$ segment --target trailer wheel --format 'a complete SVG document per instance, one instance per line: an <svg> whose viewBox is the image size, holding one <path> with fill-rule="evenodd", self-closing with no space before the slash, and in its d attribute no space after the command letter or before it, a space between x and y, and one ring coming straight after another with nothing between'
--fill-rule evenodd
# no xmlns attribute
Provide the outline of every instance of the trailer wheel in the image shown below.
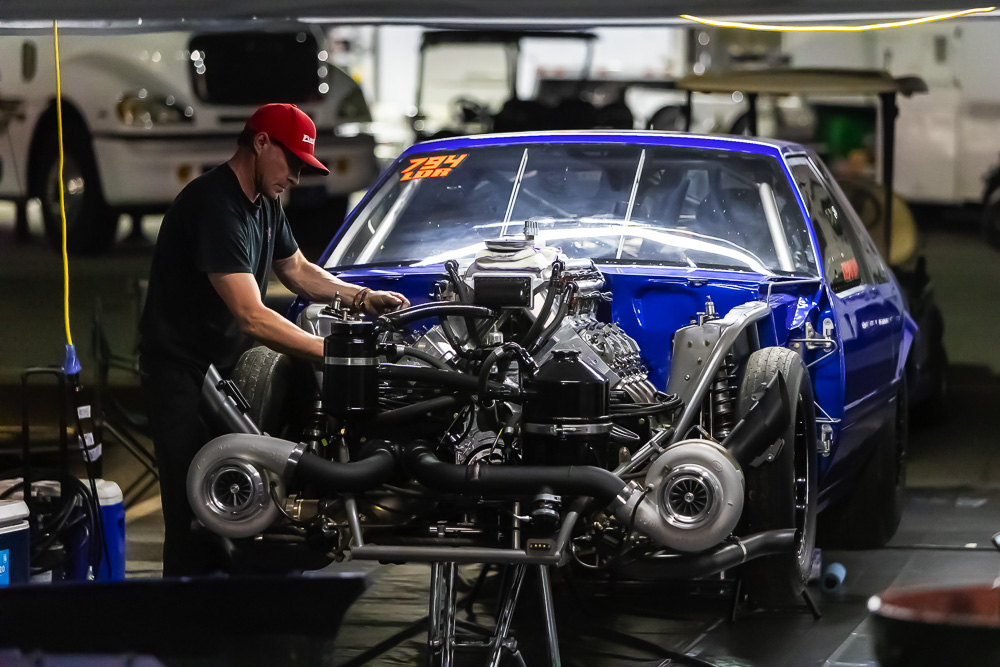
<svg viewBox="0 0 1000 667"><path fill-rule="evenodd" d="M74 254L100 254L108 251L114 243L119 214L105 202L89 133L81 122L71 117L64 121L63 134L64 153L63 166L63 190L65 202L67 252ZM43 128L35 157L33 179L35 193L40 199L46 237L54 248L62 248L62 219L60 211L59 154L57 128Z"/></svg>

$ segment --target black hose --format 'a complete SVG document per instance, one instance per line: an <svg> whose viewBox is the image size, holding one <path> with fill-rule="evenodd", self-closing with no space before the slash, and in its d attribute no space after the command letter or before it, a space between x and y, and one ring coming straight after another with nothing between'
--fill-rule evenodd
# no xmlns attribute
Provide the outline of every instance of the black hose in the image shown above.
<svg viewBox="0 0 1000 667"><path fill-rule="evenodd" d="M545 486L560 495L590 496L608 505L626 485L623 480L610 471L592 466L515 466L467 465L447 463L438 459L427 444L417 444L405 451L404 460L409 470L419 482L430 488L444 492L472 495L519 495L537 493Z"/></svg>
<svg viewBox="0 0 1000 667"><path fill-rule="evenodd" d="M474 293L461 277L458 273L459 263L455 260L449 260L445 262L444 267L453 285L455 293L459 296L459 300L466 303L471 303L474 299ZM483 340L471 316L465 316L465 322L468 334L475 346L480 348L483 344ZM442 316L441 321L443 325L447 322Z"/></svg>
<svg viewBox="0 0 1000 667"><path fill-rule="evenodd" d="M474 318L491 318L499 316L496 311L488 307L465 303L449 303L433 302L419 305L385 314L379 317L379 322L385 324L394 329L416 321L432 317L447 317L456 316Z"/></svg>
<svg viewBox="0 0 1000 667"><path fill-rule="evenodd" d="M524 348L529 349L535 344L539 335L542 331L545 323L551 313L552 307L561 275L563 264L560 260L553 264L551 277L549 282L547 295L539 314L520 342Z"/></svg>
<svg viewBox="0 0 1000 667"><path fill-rule="evenodd" d="M381 424L394 423L410 419L423 417L428 413L461 405L463 401L458 397L452 396L441 396L380 413L375 418L376 422Z"/></svg>
<svg viewBox="0 0 1000 667"><path fill-rule="evenodd" d="M473 394L479 391L479 382L477 377L456 371L448 371L432 368L386 364L380 364L378 368L378 375L381 380L394 381L415 381L466 392ZM488 387L491 391L502 392L504 388L499 383L489 382Z"/></svg>
<svg viewBox="0 0 1000 667"><path fill-rule="evenodd" d="M530 377L538 368L534 361L523 347L517 343L508 342L492 350L483 362L478 377L478 388L480 401L490 398L500 398L501 396L489 391L489 376L493 367L498 361L512 357L516 358L521 368L526 370ZM501 370L505 374L507 367L506 363Z"/></svg>
<svg viewBox="0 0 1000 667"><path fill-rule="evenodd" d="M103 545L96 542L97 535L94 513L101 511L88 486L75 477L66 477L65 472L55 469L37 468L32 471L31 483L46 480L60 481L60 507L54 514L38 512L36 508L32 523L31 548L32 560L41 555L55 540L63 536L65 532L81 522L85 522L93 539L89 540L91 549L98 549ZM0 473L0 479L9 479L24 475L19 469ZM26 485L22 477L20 482L13 485L6 493L13 493L21 489L24 494ZM88 559L93 562L92 554ZM64 498L62 491L67 491Z"/></svg>
<svg viewBox="0 0 1000 667"><path fill-rule="evenodd" d="M396 359L408 356L423 361L428 364L442 370L450 371L455 370L442 359L422 350L410 346L396 345L384 345L383 348L386 353L392 355Z"/></svg>
<svg viewBox="0 0 1000 667"><path fill-rule="evenodd" d="M610 436L613 443L620 444L635 444L640 442L641 440L640 436L628 429L613 424Z"/></svg>
<svg viewBox="0 0 1000 667"><path fill-rule="evenodd" d="M454 330L450 321L446 317L440 320L441 329L446 338L451 346L460 357L466 358L470 358L471 355L464 345L465 343Z"/></svg>
<svg viewBox="0 0 1000 667"><path fill-rule="evenodd" d="M739 542L731 541L723 543L709 550L695 554L666 554L642 557L637 559L620 562L614 566L616 572L641 580L684 579L708 575L733 568L745 562L763 556L791 552L795 549L796 529L785 529L766 531L739 538Z"/></svg>
<svg viewBox="0 0 1000 667"><path fill-rule="evenodd" d="M533 345L529 348L529 352L533 354L537 353L544 344L559 328L568 312L569 307L577 286L573 283L569 283L563 291L560 306L553 320L543 331Z"/></svg>
<svg viewBox="0 0 1000 667"><path fill-rule="evenodd" d="M458 272L459 265L457 261L453 260L449 260L444 263L444 267L449 276L453 285L454 290L463 301L469 301L471 296L469 287L459 275Z"/></svg>
<svg viewBox="0 0 1000 667"><path fill-rule="evenodd" d="M330 494L363 492L377 487L392 478L397 469L396 458L391 445L387 443L376 448L372 454L358 461L344 463L327 460L321 456L305 453L287 476L293 482L307 483L321 493Z"/></svg>
<svg viewBox="0 0 1000 667"><path fill-rule="evenodd" d="M32 557L37 557L47 551L59 538L64 537L64 533L70 530L85 521L89 521L89 517L88 512L80 508L80 512L75 515L71 520L65 520L58 526L46 529L47 537L38 542L33 542L31 546Z"/></svg>
<svg viewBox="0 0 1000 667"><path fill-rule="evenodd" d="M612 417L631 416L651 416L660 414L674 410L680 407L683 402L678 396L673 396L660 403L622 404L612 405L611 412Z"/></svg>

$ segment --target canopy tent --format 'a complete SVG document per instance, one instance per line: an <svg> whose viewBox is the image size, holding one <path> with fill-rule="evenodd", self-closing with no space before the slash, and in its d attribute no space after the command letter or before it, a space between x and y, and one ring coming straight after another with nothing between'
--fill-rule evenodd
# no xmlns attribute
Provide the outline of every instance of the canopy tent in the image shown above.
<svg viewBox="0 0 1000 667"><path fill-rule="evenodd" d="M621 0L612 4L602 0L503 0L423 0L419 2L394 0L245 0L238 2L194 0L4 0L0 5L0 26L26 27L23 22L42 22L54 19L87 27L135 28L148 30L195 23L240 23L264 20L313 19L319 22L370 24L418 24L448 27L486 26L518 28L523 27L585 28L598 26L665 25L685 23L680 14L788 22L824 15L829 20L867 20L881 18L910 18L914 15L964 10L970 7L968 0L779 0L767 3L744 0Z"/></svg>
<svg viewBox="0 0 1000 667"><path fill-rule="evenodd" d="M928 91L926 83L917 76L895 77L881 70L842 69L834 68L779 68L735 71L710 71L700 75L688 75L675 83L677 89L709 93L727 93L735 91L750 93L780 95L803 94L836 95L898 93L906 96Z"/></svg>

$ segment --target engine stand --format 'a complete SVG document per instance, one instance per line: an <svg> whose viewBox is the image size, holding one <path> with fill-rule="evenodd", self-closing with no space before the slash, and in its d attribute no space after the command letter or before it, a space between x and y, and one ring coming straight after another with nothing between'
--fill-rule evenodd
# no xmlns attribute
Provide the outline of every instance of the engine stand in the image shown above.
<svg viewBox="0 0 1000 667"><path fill-rule="evenodd" d="M730 609L729 619L730 623L736 623L743 598L742 591L742 584L741 579L737 579L734 593ZM817 622L822 618L822 614L818 606L810 594L809 589L804 589L801 594L801 598L809 612Z"/></svg>
<svg viewBox="0 0 1000 667"><path fill-rule="evenodd" d="M822 618L822 614L815 602L812 598L808 590L803 590L802 597L810 612L813 616L815 620L819 620Z"/></svg>
<svg viewBox="0 0 1000 667"><path fill-rule="evenodd" d="M491 631L474 623L457 618L457 609L465 609L471 614L472 603L479 593L491 565L485 565L469 595L461 600L456 599L455 581L457 565L452 562L433 562L431 566L428 615L340 666L354 667L366 664L408 639L419 634L425 627L427 631L427 663L429 667L453 667L457 664L456 649L488 649L490 653L489 667L498 667L506 656L522 666L526 665L515 638L509 636L517 603L529 565L521 564L504 568L495 629ZM538 565L539 586L545 622L549 663L554 667L561 666L561 660L548 565ZM481 636L479 640L458 640L457 628Z"/></svg>

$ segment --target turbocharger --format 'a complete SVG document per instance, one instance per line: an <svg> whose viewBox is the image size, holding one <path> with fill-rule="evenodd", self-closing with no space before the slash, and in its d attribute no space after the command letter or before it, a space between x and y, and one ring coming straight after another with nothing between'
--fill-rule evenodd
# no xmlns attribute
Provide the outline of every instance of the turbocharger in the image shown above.
<svg viewBox="0 0 1000 667"><path fill-rule="evenodd" d="M613 511L616 518L667 547L683 552L698 552L717 545L731 534L742 514L745 492L743 475L737 462L726 449L711 441L691 439L679 442L667 448L653 463L647 472L643 487L633 482L628 485L627 497L618 499L622 503Z"/></svg>

